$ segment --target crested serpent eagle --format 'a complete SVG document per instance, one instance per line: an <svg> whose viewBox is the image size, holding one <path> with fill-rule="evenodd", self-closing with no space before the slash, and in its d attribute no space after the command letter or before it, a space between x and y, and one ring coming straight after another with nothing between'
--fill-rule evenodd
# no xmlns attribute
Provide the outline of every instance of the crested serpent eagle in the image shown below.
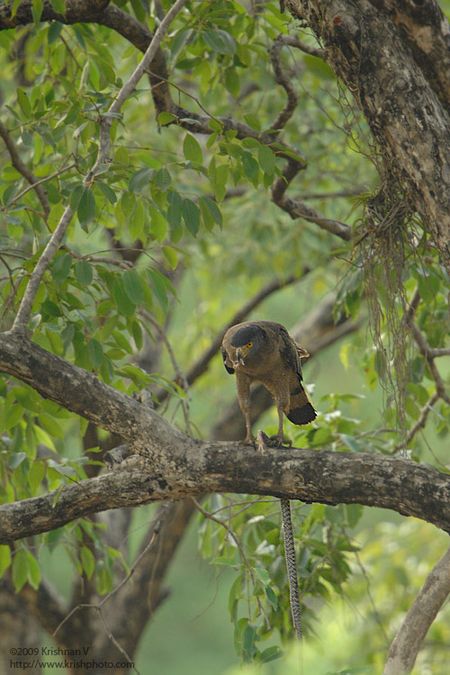
<svg viewBox="0 0 450 675"><path fill-rule="evenodd" d="M259 382L271 393L277 408L279 421L278 432L274 439L279 444L284 443L283 426L283 412L295 425L304 425L315 419L317 413L309 401L303 386L301 370L301 358L308 356L308 352L297 345L284 327L280 324L268 321L252 321L234 325L225 333L222 343L221 350L226 370L231 374L236 373L237 392L239 404L245 419L246 429L245 443L253 444L254 440L251 430L250 401L250 385L254 382Z"/></svg>

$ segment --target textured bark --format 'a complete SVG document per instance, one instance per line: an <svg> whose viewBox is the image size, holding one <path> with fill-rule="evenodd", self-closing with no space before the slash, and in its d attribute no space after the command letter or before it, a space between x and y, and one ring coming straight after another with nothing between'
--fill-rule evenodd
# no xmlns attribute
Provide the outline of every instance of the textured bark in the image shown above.
<svg viewBox="0 0 450 675"><path fill-rule="evenodd" d="M358 0L287 0L287 6L293 15L306 20L326 48L327 60L339 77L343 80L362 110L387 162L404 183L436 246L446 264L450 266L450 154L447 149L450 135L450 121L448 112L449 82L448 55L449 27L435 1L429 0L416 4L407 0ZM438 62L443 54L443 63Z"/></svg>
<svg viewBox="0 0 450 675"><path fill-rule="evenodd" d="M411 671L428 630L450 593L450 549L448 549L442 559L436 564L407 614L399 631L390 647L383 675L400 675Z"/></svg>
<svg viewBox="0 0 450 675"><path fill-rule="evenodd" d="M57 493L0 506L1 541L9 541L52 529L81 516L112 508L137 505L157 500L178 499L207 492L224 492L266 494L308 502L317 501L330 504L357 503L394 509L400 513L418 517L450 531L450 477L434 470L408 461L363 454L342 454L293 449L280 451L273 448L262 453L241 444L196 441L172 427L150 408L101 383L93 374L76 367L13 333L5 333L0 336L0 369L26 382L42 394L70 410L81 414L96 424L122 436L138 454L123 464L118 471L72 485Z"/></svg>
<svg viewBox="0 0 450 675"><path fill-rule="evenodd" d="M450 476L410 461L363 453L356 454L296 449L283 449L271 448L263 453L239 443L201 442L175 435L170 439L169 448L160 454L156 463L139 456L131 457L115 472L83 481L47 495L0 506L0 544L53 529L79 517L112 508L135 506L153 501L178 499L207 492L225 492L270 495L309 502L320 502L328 504L354 503L391 509L405 515L418 517L450 532Z"/></svg>

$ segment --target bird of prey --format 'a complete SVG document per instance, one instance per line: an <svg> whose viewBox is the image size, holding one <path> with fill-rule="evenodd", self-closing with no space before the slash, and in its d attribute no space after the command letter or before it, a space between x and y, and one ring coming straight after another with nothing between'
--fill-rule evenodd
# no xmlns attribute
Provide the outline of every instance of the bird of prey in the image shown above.
<svg viewBox="0 0 450 675"><path fill-rule="evenodd" d="M222 343L221 350L226 370L231 374L236 373L237 392L239 404L245 419L246 431L245 443L254 444L254 439L251 430L250 399L250 385L254 382L259 382L271 393L277 408L279 421L277 434L273 440L281 445L285 441L283 433L283 413L296 425L307 424L316 418L316 412L308 399L302 383L301 358L308 356L308 352L297 345L284 327L280 324L268 321L252 321L234 325L225 333Z"/></svg>

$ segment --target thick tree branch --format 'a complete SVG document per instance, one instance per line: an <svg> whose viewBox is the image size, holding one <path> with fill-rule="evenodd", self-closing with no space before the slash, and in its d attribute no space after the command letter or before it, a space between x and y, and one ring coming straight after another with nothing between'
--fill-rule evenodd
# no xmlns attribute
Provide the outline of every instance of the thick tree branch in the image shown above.
<svg viewBox="0 0 450 675"><path fill-rule="evenodd" d="M450 548L433 569L406 616L395 638L390 647L383 675L400 675L411 672L426 635L437 614L445 602L450 593Z"/></svg>
<svg viewBox="0 0 450 675"><path fill-rule="evenodd" d="M412 0L370 0L377 9L384 11L402 30L407 39L415 60L426 76L434 91L450 114L450 57L448 23L438 3L434 0L423 0L419 2Z"/></svg>
<svg viewBox="0 0 450 675"><path fill-rule="evenodd" d="M165 452L160 453L157 463L141 457L132 457L124 463L118 471L82 481L46 495L0 506L0 544L57 528L74 519L107 509L140 505L153 501L178 499L207 492L224 492L269 495L306 502L319 502L328 504L353 503L391 509L404 515L418 517L450 533L450 476L408 460L363 453L335 453L327 451L269 448L263 453L241 443L200 442L170 434Z"/></svg>
<svg viewBox="0 0 450 675"><path fill-rule="evenodd" d="M120 436L136 447L142 448L151 453L155 451L158 455L160 448L165 446L165 438L179 433L150 408L134 399L104 384L94 375L52 354L14 333L8 332L0 334L0 370L10 374L29 384L44 397L53 400L69 410L86 418L94 424ZM180 432L179 437L184 437Z"/></svg>
<svg viewBox="0 0 450 675"><path fill-rule="evenodd" d="M326 47L328 62L350 90L361 108L390 168L396 175L421 216L444 262L450 270L450 248L449 239L450 219L448 197L450 190L450 156L447 150L450 133L450 119L433 86L433 78L428 69L418 64L417 54L413 55L408 41L404 39L404 23L387 17L378 7L378 1L362 0L356 3L351 0L287 0L286 5L293 15L305 20ZM426 22L426 28L421 35L427 45L431 45L435 37L444 46L449 30L448 23L439 10L436 14L436 20ZM432 0L425 0L425 3L414 3L417 13L426 12L437 4ZM412 6L413 3L402 2L401 7ZM395 2L395 8L400 7L400 2ZM448 81L448 68L444 79Z"/></svg>

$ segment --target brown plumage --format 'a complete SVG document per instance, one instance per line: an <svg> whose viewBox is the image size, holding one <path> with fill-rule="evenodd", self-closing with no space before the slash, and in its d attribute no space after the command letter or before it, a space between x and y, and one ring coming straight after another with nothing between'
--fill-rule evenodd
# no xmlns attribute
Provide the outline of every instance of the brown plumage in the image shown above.
<svg viewBox="0 0 450 675"><path fill-rule="evenodd" d="M283 412L293 424L302 425L311 422L316 416L316 412L310 403L303 387L300 360L309 354L296 344L282 324L266 321L242 322L232 327L225 333L221 349L225 367L230 374L236 373L238 401L246 422L246 442L250 443L254 441L251 431L250 406L250 384L259 381L272 395L278 410L279 424L276 440L283 443Z"/></svg>

